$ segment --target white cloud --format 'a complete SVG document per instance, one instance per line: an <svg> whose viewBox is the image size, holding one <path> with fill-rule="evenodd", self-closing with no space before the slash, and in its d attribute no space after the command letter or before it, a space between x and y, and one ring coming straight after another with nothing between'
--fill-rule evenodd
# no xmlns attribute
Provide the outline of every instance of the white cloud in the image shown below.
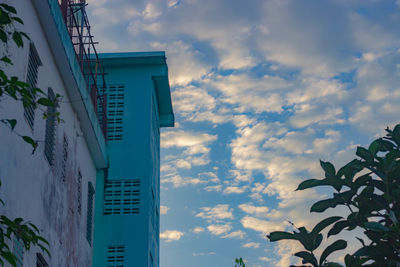
<svg viewBox="0 0 400 267"><path fill-rule="evenodd" d="M249 214L254 215L260 217L266 217L268 213L269 209L267 206L254 206L250 204L240 204L239 207L240 209Z"/></svg>
<svg viewBox="0 0 400 267"><path fill-rule="evenodd" d="M201 252L197 253L192 253L192 256L205 256L212 255L216 255L216 253L214 252Z"/></svg>
<svg viewBox="0 0 400 267"><path fill-rule="evenodd" d="M278 222L263 220L248 216L246 216L241 219L241 223L244 228L246 228L254 230L263 233L261 234L266 234L270 232L275 231L282 230L284 225L280 222Z"/></svg>
<svg viewBox="0 0 400 267"><path fill-rule="evenodd" d="M162 14L160 8L153 3L148 3L142 13L144 18L147 19L155 19L159 17Z"/></svg>
<svg viewBox="0 0 400 267"><path fill-rule="evenodd" d="M201 178L182 177L179 175L174 175L174 176L161 179L161 183L172 183L174 188L176 188L191 185L195 185L207 183L207 181L203 180L199 179Z"/></svg>
<svg viewBox="0 0 400 267"><path fill-rule="evenodd" d="M161 233L160 234L160 238L165 240L167 242L175 241L180 240L183 235L184 237L184 233L180 231L176 230L167 230Z"/></svg>
<svg viewBox="0 0 400 267"><path fill-rule="evenodd" d="M219 236L226 233L232 229L232 227L229 223L227 224L212 224L207 227L207 229L211 234Z"/></svg>
<svg viewBox="0 0 400 267"><path fill-rule="evenodd" d="M245 192L246 192L247 188L247 186L229 186L225 188L224 191L225 194L241 194Z"/></svg>
<svg viewBox="0 0 400 267"><path fill-rule="evenodd" d="M202 227L196 227L192 229L192 232L196 234L198 234L204 232L205 229Z"/></svg>
<svg viewBox="0 0 400 267"><path fill-rule="evenodd" d="M273 260L271 258L267 257L259 257L258 259L261 261L267 262L271 262Z"/></svg>
<svg viewBox="0 0 400 267"><path fill-rule="evenodd" d="M163 215L167 214L167 212L168 212L170 208L166 206L162 205L160 207L160 214Z"/></svg>
<svg viewBox="0 0 400 267"><path fill-rule="evenodd" d="M205 133L200 133L186 132L181 130L179 131L175 131L163 132L161 135L161 147L165 148L174 147L191 147L195 146L202 145L215 141L218 137L216 135L212 135Z"/></svg>
<svg viewBox="0 0 400 267"><path fill-rule="evenodd" d="M202 212L200 212L195 216L212 221L219 221L225 219L233 219L233 209L228 207L230 206L226 204L219 204L214 207L203 207L201 208Z"/></svg>
<svg viewBox="0 0 400 267"><path fill-rule="evenodd" d="M237 231L235 231L230 233L223 236L221 237L224 238L232 238L243 239L246 234L244 234L246 233L240 230Z"/></svg>
<svg viewBox="0 0 400 267"><path fill-rule="evenodd" d="M252 242L248 242L250 243L246 243L242 245L242 247L247 248L255 248L255 249L260 247L260 243Z"/></svg>

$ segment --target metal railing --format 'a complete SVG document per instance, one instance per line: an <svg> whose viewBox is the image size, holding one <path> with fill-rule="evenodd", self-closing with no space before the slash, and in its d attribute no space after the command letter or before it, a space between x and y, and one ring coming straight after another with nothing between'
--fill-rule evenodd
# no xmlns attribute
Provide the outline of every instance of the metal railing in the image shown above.
<svg viewBox="0 0 400 267"><path fill-rule="evenodd" d="M86 86L91 98L94 108L102 129L105 140L107 135L107 99L106 90L105 73L98 56L97 51L95 46L98 42L94 42L90 29L91 29L86 11L86 0L59 0L61 11L73 45L77 59L86 82Z"/></svg>

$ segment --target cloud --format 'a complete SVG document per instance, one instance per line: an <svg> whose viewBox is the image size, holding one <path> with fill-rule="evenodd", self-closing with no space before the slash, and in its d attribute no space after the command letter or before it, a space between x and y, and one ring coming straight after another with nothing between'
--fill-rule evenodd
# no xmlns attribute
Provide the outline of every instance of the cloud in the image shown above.
<svg viewBox="0 0 400 267"><path fill-rule="evenodd" d="M174 188L177 188L190 185L195 185L207 183L207 181L203 180L199 179L201 178L182 177L179 175L174 175L174 176L161 179L161 183L172 183Z"/></svg>
<svg viewBox="0 0 400 267"><path fill-rule="evenodd" d="M246 243L242 245L242 247L247 248L255 248L255 249L260 247L260 243L252 242L248 242L250 243Z"/></svg>
<svg viewBox="0 0 400 267"><path fill-rule="evenodd" d="M243 239L246 234L244 234L246 233L240 230L237 231L235 231L230 233L223 236L221 237L224 238L232 238Z"/></svg>
<svg viewBox="0 0 400 267"><path fill-rule="evenodd" d="M240 194L244 193L247 189L247 186L229 186L225 188L224 191L225 194Z"/></svg>
<svg viewBox="0 0 400 267"><path fill-rule="evenodd" d="M267 262L271 262L273 260L271 258L265 257L259 257L258 259L261 261Z"/></svg>
<svg viewBox="0 0 400 267"><path fill-rule="evenodd" d="M160 214L162 215L166 215L168 211L170 208L166 206L161 205L160 208Z"/></svg>
<svg viewBox="0 0 400 267"><path fill-rule="evenodd" d="M282 230L283 226L281 222L276 222L258 219L253 217L248 216L244 216L240 221L243 227L246 228L254 230L263 233L261 234L266 234L270 232L275 231Z"/></svg>
<svg viewBox="0 0 400 267"><path fill-rule="evenodd" d="M192 229L192 232L196 234L198 234L204 232L205 229L202 227L196 227Z"/></svg>
<svg viewBox="0 0 400 267"><path fill-rule="evenodd" d="M240 204L238 207L243 211L249 214L254 215L260 217L266 217L268 213L269 209L267 206L254 206L250 204Z"/></svg>
<svg viewBox="0 0 400 267"><path fill-rule="evenodd" d="M207 229L211 234L219 236L226 233L232 229L232 227L228 222L227 224L223 224L215 225L217 224L212 224L207 227Z"/></svg>
<svg viewBox="0 0 400 267"><path fill-rule="evenodd" d="M203 207L201 208L202 212L200 212L195 216L212 221L218 221L226 219L233 219L233 210L231 207L230 209L228 204L219 204L214 207Z"/></svg>
<svg viewBox="0 0 400 267"><path fill-rule="evenodd" d="M203 145L214 141L217 139L217 135L211 135L206 133L202 133L186 132L181 130L179 131L175 131L163 132L161 135L161 148L178 147L184 147L182 148L193 147Z"/></svg>
<svg viewBox="0 0 400 267"><path fill-rule="evenodd" d="M161 239L165 239L166 242L170 242L180 240L183 235L184 237L184 233L180 231L176 230L167 230L159 234Z"/></svg>
<svg viewBox="0 0 400 267"><path fill-rule="evenodd" d="M201 252L197 253L192 253L192 256L205 256L212 255L216 255L216 253L214 252Z"/></svg>

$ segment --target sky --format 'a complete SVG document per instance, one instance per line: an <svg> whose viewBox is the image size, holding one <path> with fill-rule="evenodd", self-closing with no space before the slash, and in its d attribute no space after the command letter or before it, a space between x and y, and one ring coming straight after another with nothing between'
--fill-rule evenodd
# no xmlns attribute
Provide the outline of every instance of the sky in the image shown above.
<svg viewBox="0 0 400 267"><path fill-rule="evenodd" d="M298 248L295 242L270 243L265 236L269 232L279 230L291 230L290 221L296 225L312 227L315 222L328 215L310 214L308 210L311 204L329 195L330 190L293 191L302 180L312 178L323 178L319 160L331 161L338 168L354 158L357 145L367 146L375 138L383 135L385 128L400 122L400 1L382 0L214 0L88 0L88 13L99 51L105 52L166 51L173 105L176 121L175 128L164 128L161 135L161 267L233 266L234 257L243 257L248 267L269 266L286 267L298 261L292 255ZM356 242L350 241L348 252L355 248ZM340 260L340 253L336 253L329 259ZM338 214L330 210L325 214Z"/></svg>

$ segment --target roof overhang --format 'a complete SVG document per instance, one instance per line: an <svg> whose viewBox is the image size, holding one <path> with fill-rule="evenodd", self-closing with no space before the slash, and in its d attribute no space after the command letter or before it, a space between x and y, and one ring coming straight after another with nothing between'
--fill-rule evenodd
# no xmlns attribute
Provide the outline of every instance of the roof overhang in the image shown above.
<svg viewBox="0 0 400 267"><path fill-rule="evenodd" d="M162 75L155 75L151 76L153 81L158 104L159 120L160 127L174 127L174 122L175 122L172 104L169 82L168 75L168 70L166 61L165 52L161 51L154 51L150 52L137 52L115 53L101 53L99 56L103 66L141 66L158 65L163 67Z"/></svg>

